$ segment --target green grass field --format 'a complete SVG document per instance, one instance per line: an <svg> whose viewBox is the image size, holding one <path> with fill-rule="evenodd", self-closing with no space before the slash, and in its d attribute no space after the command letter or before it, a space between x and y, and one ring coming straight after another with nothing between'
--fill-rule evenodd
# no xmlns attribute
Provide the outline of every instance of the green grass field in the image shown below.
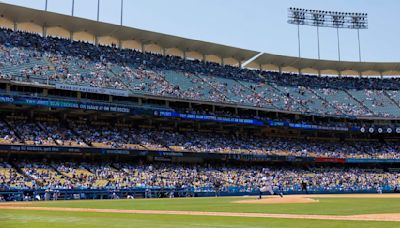
<svg viewBox="0 0 400 228"><path fill-rule="evenodd" d="M325 227L400 227L400 223L394 222L348 221L302 219L288 219L266 218L212 216L194 215L163 215L141 214L88 212L46 211L0 209L0 227L102 227ZM112 200L62 201L40 202L33 203L30 207L84 208L106 209L141 210L161 210L221 212L239 212L289 214L341 215L373 214L388 213L400 213L400 198L384 198L380 199L362 198L315 198L321 201L317 203L295 204L238 204L233 202L244 198L224 198L195 198L135 200Z"/></svg>

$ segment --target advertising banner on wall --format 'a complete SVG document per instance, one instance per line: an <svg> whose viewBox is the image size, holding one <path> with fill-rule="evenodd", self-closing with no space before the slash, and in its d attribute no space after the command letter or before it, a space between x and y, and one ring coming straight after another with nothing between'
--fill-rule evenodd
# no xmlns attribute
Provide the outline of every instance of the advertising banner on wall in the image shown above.
<svg viewBox="0 0 400 228"><path fill-rule="evenodd" d="M118 96L122 96L127 97L129 96L129 92L128 90L124 90L107 88L93 87L89 86L73 85L56 83L56 89L66 90L82 92L95 93L100 94L104 94Z"/></svg>

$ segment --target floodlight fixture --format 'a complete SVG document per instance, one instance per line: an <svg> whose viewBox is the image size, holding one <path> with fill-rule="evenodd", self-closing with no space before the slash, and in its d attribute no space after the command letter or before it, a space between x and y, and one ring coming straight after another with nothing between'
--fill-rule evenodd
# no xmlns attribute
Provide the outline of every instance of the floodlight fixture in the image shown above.
<svg viewBox="0 0 400 228"><path fill-rule="evenodd" d="M338 50L338 57L340 62L340 46L339 29L356 29L358 34L359 54L359 61L361 61L361 55L360 34L359 29L368 29L368 14L366 13L344 12L334 11L314 10L298 8L290 7L288 10L288 18L287 22L290 24L297 25L298 29L298 37L299 53L299 57L301 57L300 38L300 25L314 26L317 27L318 53L318 57L320 60L319 33L319 27L325 27L334 28L337 30Z"/></svg>

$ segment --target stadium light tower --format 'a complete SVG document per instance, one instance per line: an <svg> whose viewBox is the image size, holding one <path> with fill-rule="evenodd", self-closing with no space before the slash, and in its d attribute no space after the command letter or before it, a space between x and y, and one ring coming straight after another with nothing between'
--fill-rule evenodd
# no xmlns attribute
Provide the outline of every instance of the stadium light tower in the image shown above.
<svg viewBox="0 0 400 228"><path fill-rule="evenodd" d="M359 29L368 29L368 14L366 13L341 12L331 11L314 10L298 8L290 7L288 10L288 23L290 24L297 25L298 29L299 58L300 56L300 25L316 26L317 30L317 35L318 57L320 60L320 50L319 27L325 27L336 28L338 47L338 57L339 61L341 60L340 49L340 42L339 29L356 29L358 37L359 59L361 63L361 52L360 33Z"/></svg>
<svg viewBox="0 0 400 228"><path fill-rule="evenodd" d="M120 19L120 24L122 27L123 23L123 14L124 0L121 0L121 4Z"/></svg>
<svg viewBox="0 0 400 228"><path fill-rule="evenodd" d="M300 32L300 25L304 25L305 23L305 12L303 9L293 8L289 8L288 23L291 24L297 25L298 35L298 56L300 59L301 55L301 49Z"/></svg>
<svg viewBox="0 0 400 228"><path fill-rule="evenodd" d="M76 1L72 0L72 7L71 12L71 16L74 16L74 8L75 2Z"/></svg>
<svg viewBox="0 0 400 228"><path fill-rule="evenodd" d="M97 9L97 21L99 21L100 13L100 0L98 0Z"/></svg>

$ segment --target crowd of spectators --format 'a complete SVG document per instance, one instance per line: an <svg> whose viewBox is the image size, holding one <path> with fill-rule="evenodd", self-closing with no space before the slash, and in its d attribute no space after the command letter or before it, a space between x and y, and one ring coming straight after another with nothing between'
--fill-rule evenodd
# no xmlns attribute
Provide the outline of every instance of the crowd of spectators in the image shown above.
<svg viewBox="0 0 400 228"><path fill-rule="evenodd" d="M384 102L390 95L380 92L373 92L373 108L366 108L352 95L344 92L344 90L400 90L400 79L394 78L387 79L375 78L347 77L323 77L307 75L291 74L252 70L209 62L185 59L175 56L167 56L130 50L92 44L51 37L43 37L33 34L0 29L0 77L4 79L15 79L53 83L57 82L90 86L129 90L135 93L144 93L161 96L171 96L188 99L209 100L216 102L232 103L306 113L316 113L326 115L368 116L382 116L389 117L398 116L396 111L387 112L388 108L398 109L397 101ZM171 71L180 77L181 81L172 81L166 75ZM320 89L328 91L331 98L327 98L317 94ZM189 83L185 86L181 82L185 81ZM21 72L14 72L17 68Z"/></svg>
<svg viewBox="0 0 400 228"><path fill-rule="evenodd" d="M224 134L214 134L211 138L208 132L185 132L170 132L160 131L159 134L164 135L165 143L175 150L182 151L204 152L227 153L249 154L272 155L298 156L307 157L353 158L391 158L396 159L400 158L400 144L393 142L382 143L376 142L341 142L337 141L333 142L314 141L303 139L280 138L244 135Z"/></svg>
<svg viewBox="0 0 400 228"><path fill-rule="evenodd" d="M50 63L55 66L55 72L50 77L50 81L57 81L61 83L81 85L86 85L94 87L98 87L120 89L127 89L120 80L119 80L112 74L111 69L113 68L113 64L105 60L93 62L87 59L78 57L66 56L59 54L56 55L51 53L47 53L47 57Z"/></svg>
<svg viewBox="0 0 400 228"><path fill-rule="evenodd" d="M19 135L21 140L27 144L42 145L56 145L54 140L51 136L50 132L40 128L41 127L34 122L29 121L25 120L14 120L11 124Z"/></svg>
<svg viewBox="0 0 400 228"><path fill-rule="evenodd" d="M14 131L10 129L8 125L4 122L0 121L0 143L11 143L13 144L18 142L19 141L17 136L16 136Z"/></svg>
<svg viewBox="0 0 400 228"><path fill-rule="evenodd" d="M121 149L152 150L162 151L181 152L216 153L263 155L296 156L303 157L350 158L395 159L400 159L400 143L393 141L389 142L367 141L341 141L337 140L325 141L315 139L272 137L245 131L241 133L224 131L212 133L206 130L198 131L184 131L139 127L128 123L122 124L118 123L112 124L102 121L89 121L85 119L69 119L63 122L49 117L32 120L23 116L10 116L0 122L0 142L4 144L16 144L62 146L108 148Z"/></svg>
<svg viewBox="0 0 400 228"><path fill-rule="evenodd" d="M25 176L20 173L8 163L0 161L0 189L5 188L12 188L23 189L32 188L33 184L32 185L31 179Z"/></svg>
<svg viewBox="0 0 400 228"><path fill-rule="evenodd" d="M63 125L53 119L53 121L48 121L44 120L37 122L37 125L42 129L48 133L55 142L57 145L66 146L87 146L87 145L80 135L75 133L70 129Z"/></svg>
<svg viewBox="0 0 400 228"><path fill-rule="evenodd" d="M88 144L93 146L100 147L125 148L141 149L162 150L168 150L162 143L167 138L163 138L164 135L160 135L157 131L140 128L133 128L127 125L118 125L111 127L108 123L102 122L95 122L91 124L87 124L83 122L77 122L71 124L75 132L83 137Z"/></svg>
<svg viewBox="0 0 400 228"><path fill-rule="evenodd" d="M262 180L264 176L272 177L274 188L282 190L286 192L301 191L303 182L307 183L309 191L351 191L374 190L381 188L387 188L392 189L399 184L400 173L393 171L387 171L379 169L341 168L302 168L257 166L235 166L229 165L156 163L108 163L64 162L56 161L28 162L14 162L14 166L4 162L0 164L0 178L5 188L37 189L41 188L48 189L116 189L139 188L189 188L198 191L205 191L214 190L217 185L223 191L255 192L262 184Z"/></svg>

